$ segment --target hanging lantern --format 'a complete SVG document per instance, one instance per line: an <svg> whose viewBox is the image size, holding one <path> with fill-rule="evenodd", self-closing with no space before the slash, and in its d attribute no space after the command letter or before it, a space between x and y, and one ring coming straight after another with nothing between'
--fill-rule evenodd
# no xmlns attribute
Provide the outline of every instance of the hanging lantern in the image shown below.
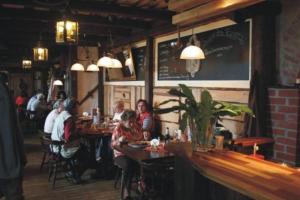
<svg viewBox="0 0 300 200"><path fill-rule="evenodd" d="M48 49L44 47L42 47L41 42L38 42L37 46L33 48L33 55L34 61L47 61L48 59Z"/></svg>
<svg viewBox="0 0 300 200"><path fill-rule="evenodd" d="M24 69L28 69L32 68L32 61L31 60L23 59L22 62L22 68Z"/></svg>
<svg viewBox="0 0 300 200"><path fill-rule="evenodd" d="M66 20L64 16L64 19L56 23L56 43L61 43L61 44L65 43L69 43L70 44L74 43L74 44L78 42L78 22L73 21L69 20Z"/></svg>

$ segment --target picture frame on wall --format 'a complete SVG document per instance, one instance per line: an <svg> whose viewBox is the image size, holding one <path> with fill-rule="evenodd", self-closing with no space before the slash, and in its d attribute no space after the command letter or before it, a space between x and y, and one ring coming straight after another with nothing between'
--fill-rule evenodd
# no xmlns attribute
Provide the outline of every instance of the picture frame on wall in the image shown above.
<svg viewBox="0 0 300 200"><path fill-rule="evenodd" d="M181 32L180 43L183 44L178 47L177 42L178 38L178 34L176 33L161 37L155 38L155 86L178 86L179 83L183 83L189 86L194 87L230 88L250 88L251 66L251 37L252 23L251 18L245 21L237 24L234 21L227 19L215 22ZM204 51L205 59L201 60L182 60L179 58L181 52L191 41L192 32L194 32L194 42Z"/></svg>
<svg viewBox="0 0 300 200"><path fill-rule="evenodd" d="M119 51L114 53L116 59L117 59L121 62L122 66L122 68L107 68L107 81L134 81L136 80L136 76L134 66L134 64L132 60L132 56L131 49L130 47L126 47Z"/></svg>
<svg viewBox="0 0 300 200"><path fill-rule="evenodd" d="M116 57L119 59L123 66L122 69L112 69L108 68L105 70L104 79L105 80L104 84L107 85L127 85L144 86L144 82L145 58L146 41L141 41L121 49L120 51L114 52ZM128 58L133 58L129 61Z"/></svg>

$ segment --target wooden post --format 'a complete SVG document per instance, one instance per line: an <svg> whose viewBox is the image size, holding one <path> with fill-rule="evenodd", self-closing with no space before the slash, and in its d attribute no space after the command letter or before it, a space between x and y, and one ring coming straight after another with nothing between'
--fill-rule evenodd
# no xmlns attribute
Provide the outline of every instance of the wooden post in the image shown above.
<svg viewBox="0 0 300 200"><path fill-rule="evenodd" d="M98 108L99 108L102 115L104 114L104 82L103 73L105 73L105 69L102 67L99 68L98 77ZM98 48L98 56L99 58L102 57L103 53L102 49L100 48Z"/></svg>
<svg viewBox="0 0 300 200"><path fill-rule="evenodd" d="M153 39L152 37L148 37L147 39L146 56L146 60L145 79L145 98L146 100L149 104L151 108L149 109L152 109L153 101L153 68L154 70L153 63Z"/></svg>

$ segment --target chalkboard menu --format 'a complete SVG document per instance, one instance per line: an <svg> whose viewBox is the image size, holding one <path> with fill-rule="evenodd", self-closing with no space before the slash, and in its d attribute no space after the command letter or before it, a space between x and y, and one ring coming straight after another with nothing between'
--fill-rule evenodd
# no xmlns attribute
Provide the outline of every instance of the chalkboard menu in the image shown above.
<svg viewBox="0 0 300 200"><path fill-rule="evenodd" d="M136 80L140 81L144 81L145 80L144 73L145 75L146 57L146 47L144 46L145 47L133 48L132 51L133 61L135 68L136 76Z"/></svg>
<svg viewBox="0 0 300 200"><path fill-rule="evenodd" d="M194 40L196 45L200 45L206 57L204 60L183 60L179 59L180 53L184 47L191 42L191 35L179 39L183 45L179 48L176 44L177 38L167 41L159 42L157 48L158 53L157 60L158 74L157 79L160 80L207 80L249 80L250 60L249 52L250 48L249 42L250 40L250 21L241 23L220 28L205 32L194 34Z"/></svg>

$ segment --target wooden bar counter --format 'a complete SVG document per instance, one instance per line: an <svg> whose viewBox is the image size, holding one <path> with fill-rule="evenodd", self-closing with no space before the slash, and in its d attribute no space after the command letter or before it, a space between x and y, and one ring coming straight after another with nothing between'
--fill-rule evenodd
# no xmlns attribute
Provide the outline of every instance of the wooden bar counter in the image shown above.
<svg viewBox="0 0 300 200"><path fill-rule="evenodd" d="M179 199L187 195L187 199L215 199L208 197L202 197L204 189L200 193L201 187L206 187L207 191L207 183L196 181L194 177L197 173L203 178L235 192L243 195L245 199L280 200L295 200L300 199L300 171L271 162L254 158L250 156L227 150L206 152L204 153L196 152L192 153L191 144L184 143L166 145L166 149L176 154L179 159L184 160L185 166L177 164L177 172L175 188ZM191 168L188 169L188 165L192 166L195 173L183 175L185 173L190 173ZM186 182L192 189L184 189L184 185ZM195 192L203 198L196 197L190 194ZM180 194L182 193L189 193L187 194ZM221 199L226 199L225 197Z"/></svg>

